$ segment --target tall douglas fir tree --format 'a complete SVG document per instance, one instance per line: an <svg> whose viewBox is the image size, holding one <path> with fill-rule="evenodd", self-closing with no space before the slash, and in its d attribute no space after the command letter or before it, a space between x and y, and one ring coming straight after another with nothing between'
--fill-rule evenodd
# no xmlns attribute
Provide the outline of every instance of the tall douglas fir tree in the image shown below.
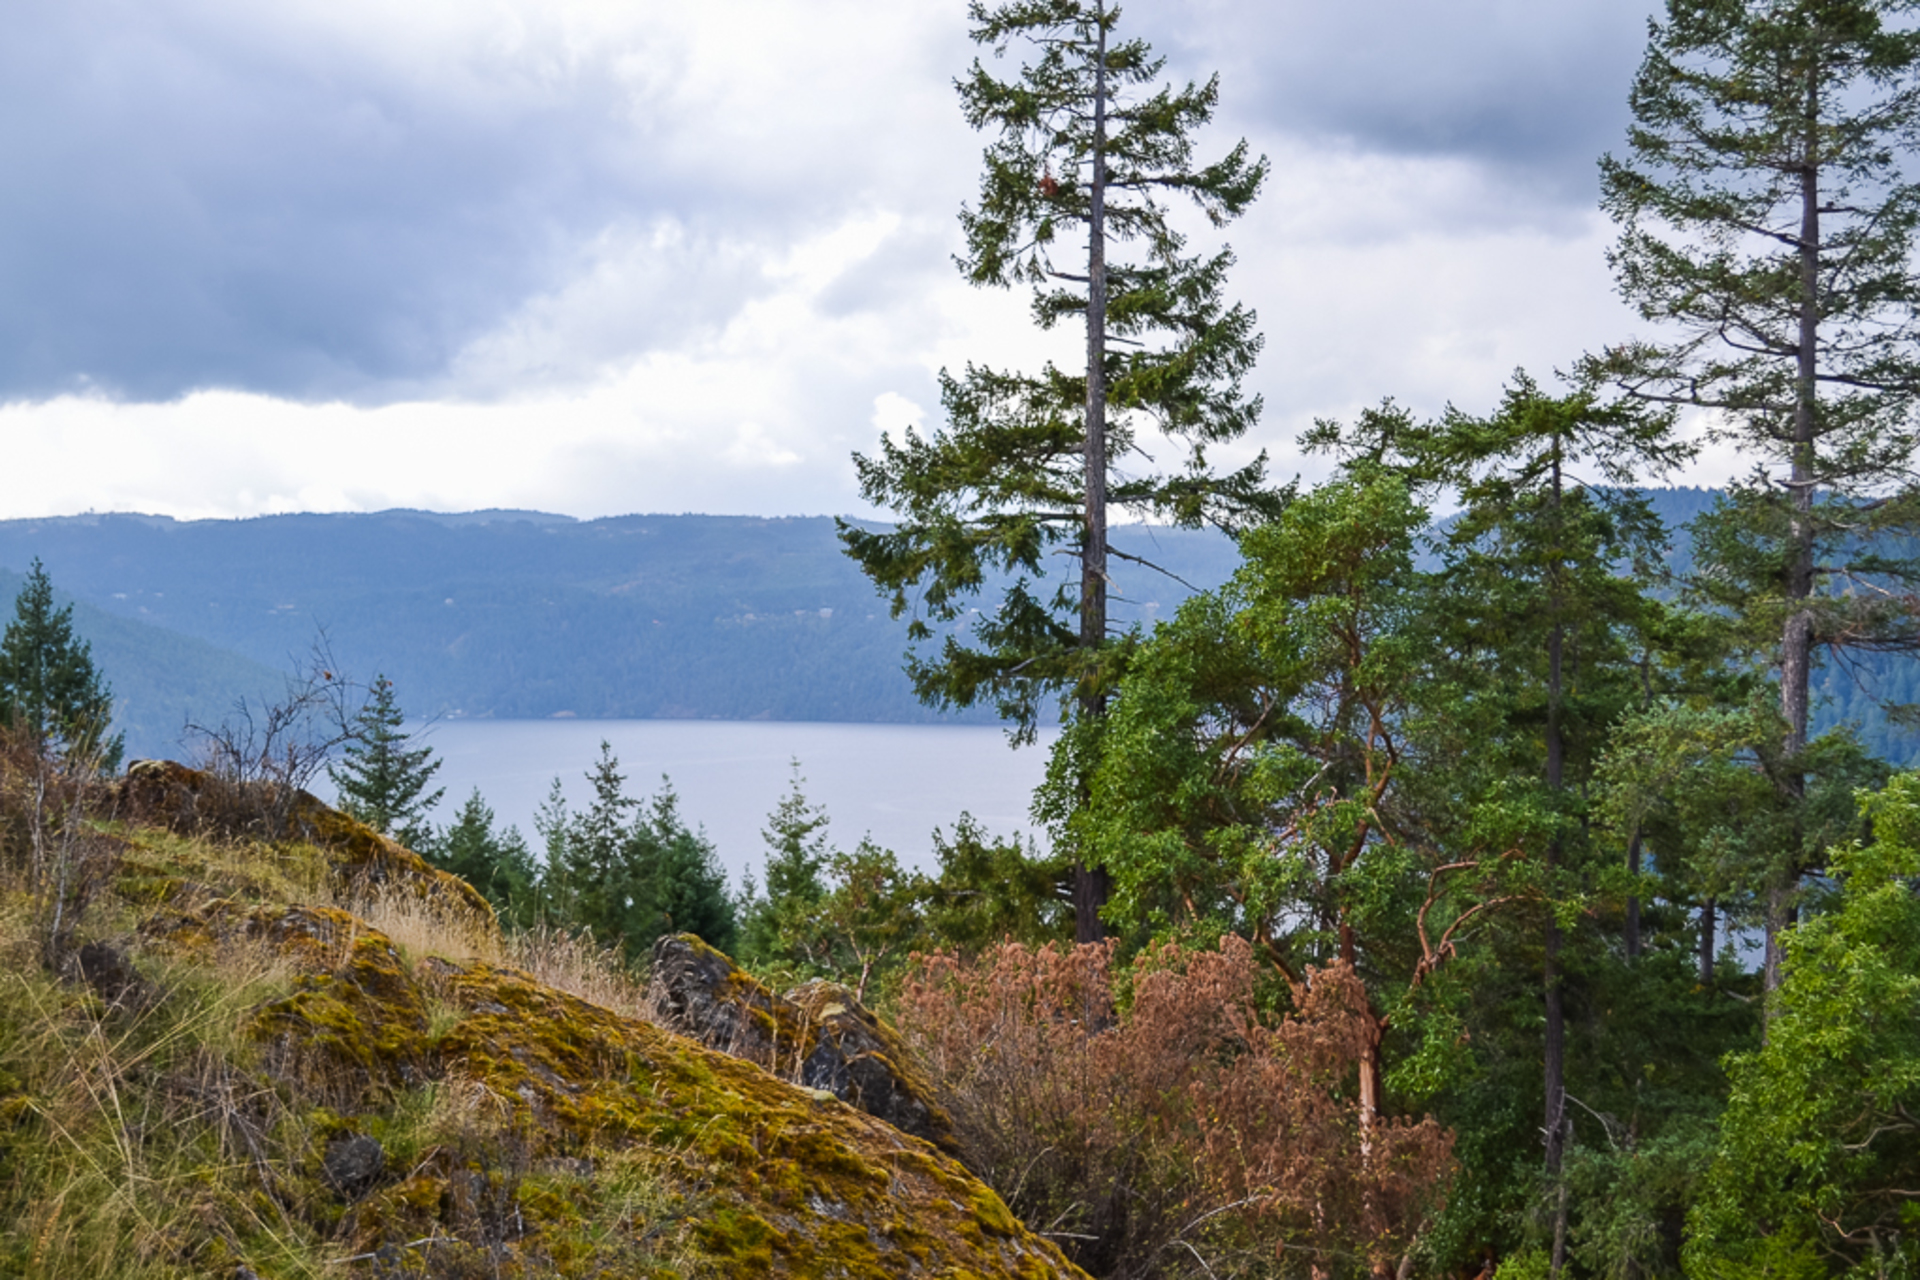
<svg viewBox="0 0 1920 1280"><path fill-rule="evenodd" d="M1107 606L1112 559L1133 560L1108 544L1110 512L1185 525L1234 525L1275 514L1281 502L1266 482L1264 457L1225 475L1209 470L1205 447L1241 437L1261 408L1240 385L1261 347L1252 312L1222 297L1231 251L1193 254L1173 224L1172 203L1188 200L1216 227L1239 215L1256 195L1269 169L1240 143L1213 164L1196 164L1192 138L1215 111L1218 81L1174 87L1146 42L1118 36L1119 11L1106 0L974 0L972 39L992 50L994 68L977 61L957 86L968 122L990 134L978 202L960 214L967 245L959 267L979 287L1032 287L1034 321L1042 328L1085 323L1085 364L1030 373L974 367L940 376L947 426L928 437L912 432L855 461L865 499L899 518L890 532L840 525L846 548L901 614L917 599L912 638L928 642L936 624L950 628L935 656L911 655L907 667L919 697L933 705L967 706L990 699L1029 738L1051 694L1081 722L1100 718L1117 673ZM1099 938L1105 876L1083 864L1075 873L1076 933L1082 941ZM997 608L958 629L990 573L1012 578ZM1178 470L1155 471L1148 433L1160 432L1186 453ZM1071 552L1079 569L1049 594L1035 582L1060 551ZM997 69L1016 46L1033 57L1006 79Z"/></svg>
<svg viewBox="0 0 1920 1280"><path fill-rule="evenodd" d="M1920 439L1920 280L1913 263L1920 197L1910 158L1920 138L1920 38L1913 0L1669 0L1632 89L1628 156L1602 160L1603 206L1623 227L1611 260L1622 296L1674 337L1620 345L1588 365L1639 396L1708 411L1709 434L1753 461L1753 472L1693 532L1708 604L1742 617L1777 673L1781 723L1777 741L1755 745L1760 762L1789 806L1809 794L1808 733L1812 669L1822 652L1916 649L1920 566L1907 540L1920 528L1912 455ZM1776 850L1766 869L1766 990L1779 987L1779 934L1792 917L1798 882L1822 857L1807 839Z"/></svg>

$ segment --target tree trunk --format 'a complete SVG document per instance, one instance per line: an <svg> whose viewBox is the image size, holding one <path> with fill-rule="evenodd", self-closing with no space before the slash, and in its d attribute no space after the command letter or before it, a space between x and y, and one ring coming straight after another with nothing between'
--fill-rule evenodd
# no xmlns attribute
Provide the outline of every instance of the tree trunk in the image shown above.
<svg viewBox="0 0 1920 1280"><path fill-rule="evenodd" d="M1630 963L1639 957L1641 949L1641 905L1637 894L1631 894L1627 897L1624 930L1624 945L1626 958ZM1642 836L1637 829L1630 842L1627 858L1627 868L1630 875L1637 878L1641 870L1642 856Z"/></svg>
<svg viewBox="0 0 1920 1280"><path fill-rule="evenodd" d="M1107 120L1105 0L1096 0L1096 55L1089 216L1086 398L1084 433L1084 514L1079 645L1089 659L1105 644L1107 627L1106 388L1104 375L1107 274L1105 255L1105 191L1107 176L1104 160ZM1099 915L1109 893L1106 870L1077 862L1074 873L1075 940L1082 944L1103 940L1104 927ZM1093 720L1104 714L1104 695L1092 683L1091 661L1079 697L1080 715Z"/></svg>
<svg viewBox="0 0 1920 1280"><path fill-rule="evenodd" d="M1548 911L1543 972L1546 1021L1544 1059L1546 1169L1550 1180L1557 1184L1551 1275L1559 1278L1564 1268L1568 1199L1562 1172L1566 1135L1565 1060L1565 1015L1559 961L1562 938L1551 900L1557 891L1553 880L1563 850L1557 833L1548 847L1547 868ZM1553 620L1548 639L1548 707L1546 741L1547 783L1556 796L1563 789L1565 750L1561 720L1563 689L1564 630L1560 619L1559 563L1550 565L1549 607ZM1556 517L1560 512L1562 477L1557 447L1552 462L1551 497Z"/></svg>
<svg viewBox="0 0 1920 1280"><path fill-rule="evenodd" d="M1790 524L1790 560L1784 587L1788 601L1808 602L1815 582L1812 506L1814 496L1821 252L1818 128L1820 102L1818 80L1810 77L1807 89L1806 130L1800 177L1802 212L1798 249L1802 295L1799 301L1796 389L1789 491L1793 512ZM1792 804L1805 798L1805 776L1794 761L1807 744L1813 628L1812 611L1804 606L1793 610L1784 623L1780 657L1781 710L1786 727L1782 748L1789 762L1782 784ZM1779 934L1789 921L1792 897L1801 873L1799 848L1788 851L1789 862L1776 870L1767 889L1765 917L1764 1019L1772 1020L1772 996L1782 981Z"/></svg>
<svg viewBox="0 0 1920 1280"><path fill-rule="evenodd" d="M1547 927L1547 958L1544 966L1546 1021L1544 1056L1545 1097L1544 1122L1546 1172L1555 1189L1554 1240L1550 1274L1560 1276L1565 1264L1565 1243L1568 1208L1567 1191L1562 1174L1567 1134L1565 1078L1565 1023L1563 994L1557 962L1560 948L1560 930L1550 915Z"/></svg>
<svg viewBox="0 0 1920 1280"><path fill-rule="evenodd" d="M1699 924L1698 959L1699 982L1702 988L1710 988L1714 980L1714 972L1716 941L1716 899L1708 898L1701 905Z"/></svg>

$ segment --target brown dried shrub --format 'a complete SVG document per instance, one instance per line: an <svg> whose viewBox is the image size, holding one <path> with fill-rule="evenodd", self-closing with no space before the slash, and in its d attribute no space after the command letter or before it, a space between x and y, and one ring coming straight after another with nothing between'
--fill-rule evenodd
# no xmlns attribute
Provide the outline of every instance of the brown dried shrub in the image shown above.
<svg viewBox="0 0 1920 1280"><path fill-rule="evenodd" d="M0 726L0 870L9 889L21 890L30 904L34 941L41 964L66 976L77 976L77 931L91 904L108 886L121 842L101 829L100 820L111 815L110 786L100 773L98 756L79 753L64 756L43 750L27 732Z"/></svg>
<svg viewBox="0 0 1920 1280"><path fill-rule="evenodd" d="M1263 973L1246 941L1228 936L1217 951L1188 951L1172 945L1140 957L1130 973L1131 1000L1116 1002L1111 943L1067 949L1003 944L970 961L945 952L916 958L902 994L899 1024L933 1075L970 1165L1036 1230L1052 1236L1095 1276L1142 1280L1227 1273L1332 1276L1390 1272L1439 1201L1451 1163L1452 1136L1429 1118L1417 1121L1362 1114L1357 1083L1362 1054L1373 1031L1361 982L1345 964L1314 971L1291 1012L1265 1010L1256 990Z"/></svg>

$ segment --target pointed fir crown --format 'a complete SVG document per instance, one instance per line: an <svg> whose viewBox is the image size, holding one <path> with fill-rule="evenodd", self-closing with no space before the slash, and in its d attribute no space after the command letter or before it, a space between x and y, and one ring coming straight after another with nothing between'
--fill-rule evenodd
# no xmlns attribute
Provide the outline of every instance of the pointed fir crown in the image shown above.
<svg viewBox="0 0 1920 1280"><path fill-rule="evenodd" d="M955 83L968 121L988 135L979 198L959 215L968 246L956 263L972 284L989 287L1031 286L1037 325L1087 324L1087 364L1028 372L969 366L940 375L945 428L880 441L876 453L854 458L864 500L899 517L891 532L839 526L846 547L900 615L916 607L912 638L932 641L935 627L969 618L969 631L945 637L938 653L910 655L907 666L918 696L935 706L991 701L1029 733L1044 692L1104 684L1107 560L1108 511L1189 526L1243 527L1276 514L1284 496L1268 486L1264 454L1234 471L1215 471L1206 446L1239 438L1256 422L1262 405L1242 388L1262 345L1252 311L1223 297L1232 252L1190 253L1171 216L1171 205L1190 201L1216 227L1244 211L1264 182L1269 166L1240 143L1214 164L1196 164L1192 137L1215 110L1219 83L1161 85L1164 64L1143 41L1118 38L1119 10L1096 0L1023 0L993 6L978 0L970 7L974 39L1001 61L1017 47L1029 57L1011 74L980 60ZM1156 471L1141 439L1149 427L1184 444L1184 465ZM994 574L1014 579L992 613L970 614L967 606ZM1051 571L1062 578L1053 591L1034 584ZM1061 572L1068 549L1081 564Z"/></svg>
<svg viewBox="0 0 1920 1280"><path fill-rule="evenodd" d="M100 752L106 765L118 765L119 739L105 737L112 712L112 692L93 664L90 643L73 635L72 605L55 607L52 585L41 561L36 556L15 603L15 615L0 635L0 715L29 734L42 751L58 744L65 752Z"/></svg>

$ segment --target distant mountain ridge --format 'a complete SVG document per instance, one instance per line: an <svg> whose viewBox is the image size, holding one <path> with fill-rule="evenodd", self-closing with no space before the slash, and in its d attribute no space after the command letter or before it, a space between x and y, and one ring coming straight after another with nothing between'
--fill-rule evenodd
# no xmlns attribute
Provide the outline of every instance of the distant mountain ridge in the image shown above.
<svg viewBox="0 0 1920 1280"><path fill-rule="evenodd" d="M203 522L120 514L0 521L0 565L17 570L40 556L58 587L110 619L160 628L245 660L255 689L260 669L286 672L324 628L338 663L358 678L388 675L410 714L480 717L686 718L991 723L990 709L942 716L917 702L901 669L906 629L841 550L830 518L633 516L587 521L539 512L495 511L448 514L399 510L367 514L297 515ZM1237 559L1231 541L1210 532L1138 529L1116 531L1116 542L1202 588L1223 582ZM1116 575L1128 602L1116 613L1142 619L1168 615L1189 592L1183 582L1128 565ZM99 655L111 681L123 659L103 650ZM196 713L218 719L231 696Z"/></svg>
<svg viewBox="0 0 1920 1280"><path fill-rule="evenodd" d="M80 602L76 622L115 688L134 754L176 754L182 720L218 721L238 696L279 695L286 674L324 628L337 661L357 678L391 677L408 712L417 716L749 719L916 723L994 721L990 708L940 714L917 702L901 669L907 631L840 548L831 518L639 515L590 520L520 509L443 513L405 510L190 521L130 513L0 521L0 593L18 591L17 572L40 556L57 586ZM1177 576L1117 562L1115 618L1122 623L1167 617L1190 592L1224 583L1239 560L1232 541L1214 532L1120 526L1113 541ZM1868 692L1920 702L1920 663L1884 658L1869 664L1867 689L1830 664L1821 671L1822 724L1852 720L1875 749L1903 763L1916 755L1912 734L1887 726ZM1675 532L1713 504L1713 489L1653 490L1654 506ZM1675 564L1690 562L1685 536L1675 536ZM980 607L992 608L1000 587L989 586Z"/></svg>

